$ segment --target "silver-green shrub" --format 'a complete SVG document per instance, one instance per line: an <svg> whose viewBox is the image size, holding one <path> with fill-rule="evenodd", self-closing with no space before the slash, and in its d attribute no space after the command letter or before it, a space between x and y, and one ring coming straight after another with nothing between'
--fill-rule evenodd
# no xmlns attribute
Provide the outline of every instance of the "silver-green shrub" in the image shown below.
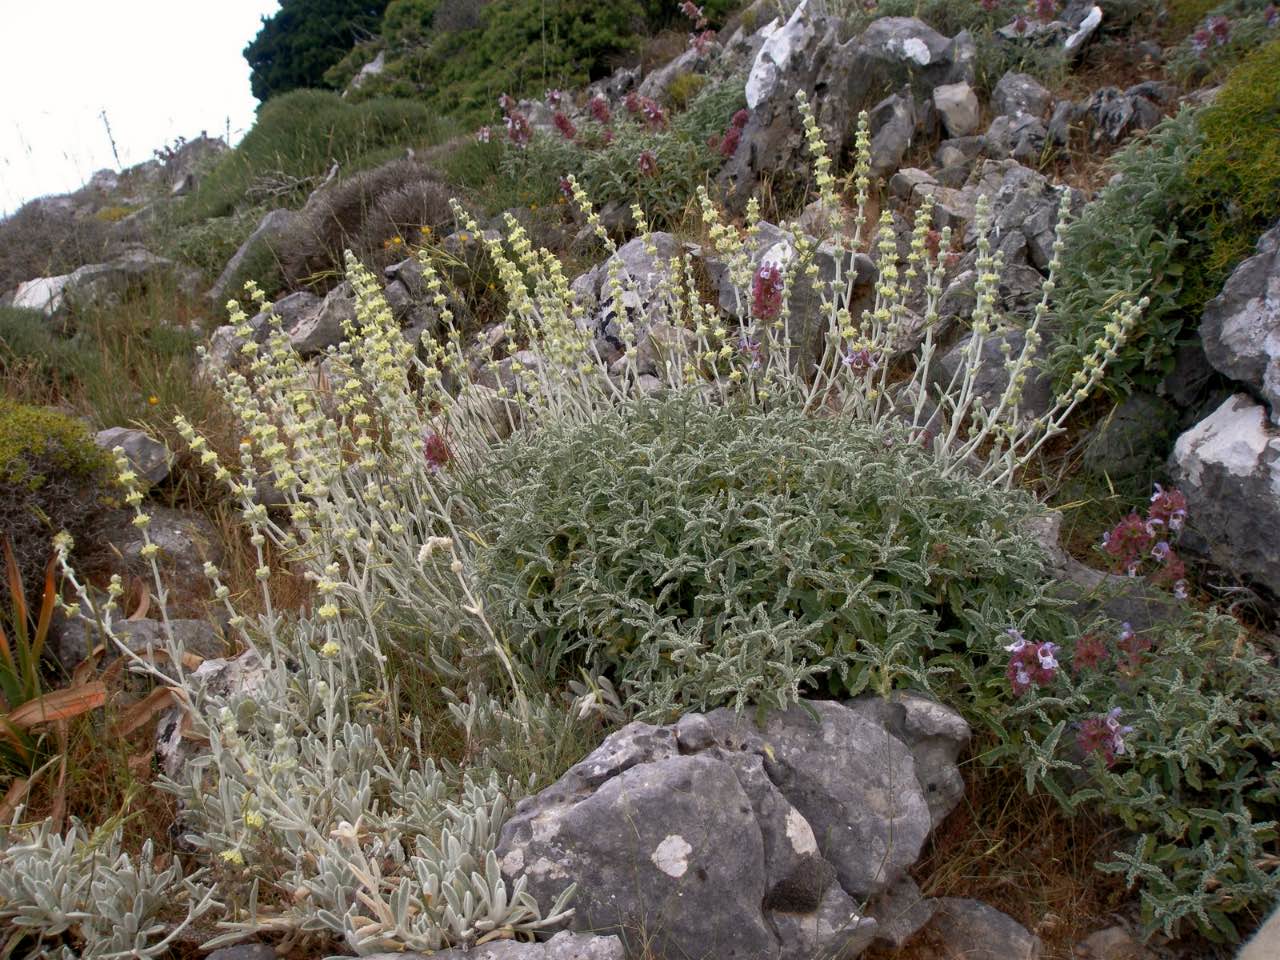
<svg viewBox="0 0 1280 960"><path fill-rule="evenodd" d="M978 220L977 292L968 360L943 391L928 388L943 267L930 248L928 214L918 215L908 255L899 262L890 221L872 239L881 255L874 305L854 316L852 275L819 284L819 315L793 317L790 293L816 276L814 241L791 229L766 266L778 283L776 309L754 309L759 269L748 253L759 218L753 206L745 232L726 222L704 192L701 201L711 251L727 263L740 306L733 318L701 300L690 256L670 260L644 317L619 309L622 362L605 364L557 257L535 247L512 218L501 242L460 213L464 229L482 239L508 306L505 328L511 359L472 370L470 350L449 310L444 281L428 257L422 260L426 307L436 312L436 335L408 344L370 271L348 258L357 307L345 340L316 367L302 363L279 328L259 345L240 306L232 305L246 364L220 381L244 436L237 463L224 463L188 422L178 424L192 451L240 503L258 565L256 611L234 602L217 569L206 568L234 638L249 653L236 662L243 678L228 696L182 668L182 649L169 629L165 669L120 645L133 667L176 689L192 736L209 746L162 786L181 798L181 830L219 904L225 942L260 931L338 939L358 953L463 945L530 932L563 919L570 893L540 906L499 876L491 854L506 808L529 781L510 743L563 756L578 724L627 710L718 698L729 680L743 681L761 702L785 702L818 673L794 655L825 614L799 597L783 622L732 638L693 685L659 672L617 695L609 678L586 676L573 705L539 679L537 658L495 615L485 568L491 500L478 494L510 435L584 436L640 409L639 350L647 324L664 321L684 331L660 357L660 386L710 424L735 409L811 420L799 451L817 463L825 429L860 450L890 436L906 456L887 472L901 483L937 481L941 490L1005 489L1094 386L1137 310L1122 306L1051 413L1029 418L1020 406L1053 287L1052 273L1001 396L985 403L974 386L983 343L1006 323L995 307L1000 262L990 246L985 205ZM1033 613L1038 586L1007 583L1008 594L931 597L955 558L928 554L944 518L933 514L899 548L888 533L909 525L910 504L893 501L883 519L838 541L845 550L883 546L883 562L858 589L866 605L839 628L881 637L884 643L833 645L822 668L883 690L900 678L928 686L941 666L961 674L970 649L991 661L993 640L949 632L961 620L976 633ZM409 690L397 663L409 661L424 683L447 687L464 742L461 767L450 765L402 708ZM964 556L977 538L1008 546L1004 577L1035 566L1029 550L994 504L976 493L986 512L960 524L944 545ZM268 541L314 584L314 599L303 612L286 613L272 601ZM859 133L857 232L831 240L841 265L864 243L868 130ZM810 115L806 124L821 202L834 214L838 201L820 133ZM95 606L83 591L79 608L110 636L123 587L114 583L107 604ZM823 351L813 367L796 362L795 324L822 330ZM901 343L914 313L923 320L923 345L903 376ZM614 261L604 296L618 308L636 293ZM144 500L125 466L126 497L146 534ZM575 183L587 222L612 254L614 246ZM946 648L947 663L929 662L916 643ZM156 544L146 543L164 616ZM890 498L895 492L868 480L867 494ZM264 488L284 502L276 511L261 503ZM880 615L900 618L885 631L873 621ZM636 210L641 237L650 238L643 210Z"/></svg>
<svg viewBox="0 0 1280 960"><path fill-rule="evenodd" d="M114 960L118 958L151 958L164 955L189 925L218 905L199 874L185 879L176 863L159 870L155 865L153 844L148 839L135 857L123 851L120 823L109 824L93 832L74 819L65 834L54 831L50 820L31 827L19 827L16 820L11 829L0 832L0 921L6 929L5 957L17 950L20 956L64 960Z"/></svg>

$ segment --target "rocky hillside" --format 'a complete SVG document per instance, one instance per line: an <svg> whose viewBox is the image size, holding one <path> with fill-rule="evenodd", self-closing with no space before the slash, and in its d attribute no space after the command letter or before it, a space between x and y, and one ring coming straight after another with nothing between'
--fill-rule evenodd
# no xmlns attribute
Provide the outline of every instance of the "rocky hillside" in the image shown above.
<svg viewBox="0 0 1280 960"><path fill-rule="evenodd" d="M557 5L534 29L528 3L393 0L361 14L377 25L310 90L277 71L255 126L234 149L204 136L0 220L0 505L6 573L0 613L0 916L15 929L5 956L254 958L392 954L498 958L1229 958L1269 914L1280 888L1280 666L1280 13L1261 1L820 3Z"/></svg>

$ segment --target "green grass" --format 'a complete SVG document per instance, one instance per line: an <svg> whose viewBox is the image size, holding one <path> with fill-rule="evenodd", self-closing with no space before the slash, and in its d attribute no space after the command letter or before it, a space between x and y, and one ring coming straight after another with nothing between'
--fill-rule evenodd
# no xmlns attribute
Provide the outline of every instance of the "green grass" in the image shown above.
<svg viewBox="0 0 1280 960"><path fill-rule="evenodd" d="M279 206L300 202L336 162L343 177L402 155L407 147L421 148L443 142L458 132L452 121L416 101L386 98L350 104L331 91L299 90L274 98L260 108L257 121L239 145L219 160L176 212L179 223L231 216L246 207L264 204Z"/></svg>

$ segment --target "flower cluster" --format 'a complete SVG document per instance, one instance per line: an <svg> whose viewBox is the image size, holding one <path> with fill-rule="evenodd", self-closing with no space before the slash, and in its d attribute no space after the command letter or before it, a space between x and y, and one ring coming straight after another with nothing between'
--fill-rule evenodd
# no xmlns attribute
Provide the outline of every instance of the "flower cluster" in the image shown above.
<svg viewBox="0 0 1280 960"><path fill-rule="evenodd" d="M1056 12L1057 4L1056 0L1034 0L1034 5L1037 18L1042 22L1047 23L1054 19Z"/></svg>
<svg viewBox="0 0 1280 960"><path fill-rule="evenodd" d="M532 128L527 116L518 110L516 100L504 93L499 99L499 105L504 114L504 123L506 127L509 139L518 149L525 149L532 138Z"/></svg>
<svg viewBox="0 0 1280 960"><path fill-rule="evenodd" d="M1170 544L1183 529L1187 513L1187 503L1184 495L1176 489L1165 490L1156 483L1145 519L1134 511L1103 535L1101 548L1110 557L1115 568L1131 577L1139 576L1147 559L1158 564L1152 579L1157 584L1171 587L1176 597L1185 598L1187 589L1185 566Z"/></svg>
<svg viewBox="0 0 1280 960"><path fill-rule="evenodd" d="M649 97L640 95L634 91L630 91L626 96L624 104L629 114L633 116L642 115L649 126L654 129L664 129L668 121L665 112L657 102Z"/></svg>
<svg viewBox="0 0 1280 960"><path fill-rule="evenodd" d="M1020 696L1034 686L1047 686L1054 678L1059 665L1056 656L1058 649L1057 644L1050 642L1034 643L1028 640L1015 627L1006 631L1013 642L1004 648L1011 654L1007 674L1014 696Z"/></svg>
<svg viewBox="0 0 1280 960"><path fill-rule="evenodd" d="M750 117L749 111L744 108L737 111L733 116L722 137L710 137L708 144L712 149L718 149L721 155L726 158L733 157L741 140L743 130Z"/></svg>
<svg viewBox="0 0 1280 960"><path fill-rule="evenodd" d="M568 116L557 109L553 117L553 122L557 129L565 139L571 141L575 139L577 134L576 128Z"/></svg>
<svg viewBox="0 0 1280 960"><path fill-rule="evenodd" d="M1126 748L1124 737L1132 733L1134 728L1120 724L1121 709L1117 707L1110 710L1107 714L1088 718L1080 725L1076 740L1084 755L1095 754L1101 755L1107 767L1113 766L1117 757L1125 754Z"/></svg>
<svg viewBox="0 0 1280 960"><path fill-rule="evenodd" d="M651 150L646 149L639 154L637 162L640 173L645 176L655 176L658 171L657 159Z"/></svg>
<svg viewBox="0 0 1280 960"><path fill-rule="evenodd" d="M783 269L778 264L766 262L760 265L755 272L752 282L752 315L758 319L767 320L777 316L782 306L784 287Z"/></svg>
<svg viewBox="0 0 1280 960"><path fill-rule="evenodd" d="M425 435L423 447L424 457L428 465L433 471L441 469L452 460L452 453L446 440L438 431L432 430Z"/></svg>
<svg viewBox="0 0 1280 960"><path fill-rule="evenodd" d="M1195 52L1203 54L1212 46L1222 46L1228 43L1231 37L1231 23L1226 16L1217 15L1207 20L1202 28L1196 31L1192 38L1192 45Z"/></svg>
<svg viewBox="0 0 1280 960"><path fill-rule="evenodd" d="M1142 667L1143 657L1152 647L1152 639L1138 634L1128 621L1121 625L1113 650L1109 648L1103 636L1092 632L1085 635L1076 642L1072 664L1075 674L1081 674L1090 670L1100 670L1114 654L1116 668L1122 674L1134 678Z"/></svg>
<svg viewBox="0 0 1280 960"><path fill-rule="evenodd" d="M595 95L588 104L589 111L594 120L602 125L608 125L611 121L611 114L607 99L602 95Z"/></svg>

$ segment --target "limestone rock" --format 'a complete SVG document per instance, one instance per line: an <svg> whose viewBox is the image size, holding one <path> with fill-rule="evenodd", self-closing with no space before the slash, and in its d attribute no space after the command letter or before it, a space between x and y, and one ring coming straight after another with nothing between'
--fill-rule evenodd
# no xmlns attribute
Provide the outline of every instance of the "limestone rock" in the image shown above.
<svg viewBox="0 0 1280 960"><path fill-rule="evenodd" d="M570 881L579 884L573 928L601 933L644 933L653 957L670 958L704 955L802 960L813 956L856 957L878 933L877 921L861 915L857 904L902 882L936 820L957 800L955 758L969 736L968 726L955 712L913 695L886 702L865 696L849 703L809 702L763 716L760 725L727 709L685 715L673 726L630 723L545 791L521 802L504 827L497 852L507 879L524 878L534 897L553 899Z"/></svg>
<svg viewBox="0 0 1280 960"><path fill-rule="evenodd" d="M941 898L934 901L935 912L929 928L937 945L926 949L933 950L920 956L939 960L1039 960L1042 953L1042 942L1013 919L986 904L964 898Z"/></svg>
<svg viewBox="0 0 1280 960"><path fill-rule="evenodd" d="M996 85L992 93L992 109L996 114L1012 116L1027 115L1039 118L1046 112L1052 95L1030 75L1013 71L1009 71L1003 75Z"/></svg>
<svg viewBox="0 0 1280 960"><path fill-rule="evenodd" d="M1246 386L1269 405L1271 422L1280 426L1280 224L1259 238L1256 255L1244 261L1232 272L1221 293L1206 306L1200 329L1206 356L1215 369Z"/></svg>
<svg viewBox="0 0 1280 960"><path fill-rule="evenodd" d="M157 558L162 580L169 591L168 606L170 616L202 618L212 589L202 570L205 560L220 566L224 554L217 534L209 521L199 514L186 512L148 503L146 511L152 519L147 531L152 542L160 548ZM145 542L141 531L133 525L133 511L120 509L107 519L102 536L104 541L114 547L119 556L111 561L112 572L142 578L144 583L152 584L151 564L140 555Z"/></svg>
<svg viewBox="0 0 1280 960"><path fill-rule="evenodd" d="M1280 596L1280 430L1268 426L1266 409L1243 393L1228 398L1219 408L1177 440L1170 465L1180 489L1187 498L1189 521L1181 546L1206 557L1232 573L1262 586Z"/></svg>
<svg viewBox="0 0 1280 960"><path fill-rule="evenodd" d="M137 428L113 427L98 432L95 436L95 444L109 452L118 447L122 448L131 468L146 485L154 485L164 480L169 474L173 458L164 444L155 440Z"/></svg>
<svg viewBox="0 0 1280 960"><path fill-rule="evenodd" d="M297 212L285 209L276 209L265 214L253 232L239 247L228 262L206 296L215 307L221 308L229 298L242 296L242 291L233 285L253 278L242 275L246 262L265 248L270 249L274 243L293 229L299 216Z"/></svg>
<svg viewBox="0 0 1280 960"><path fill-rule="evenodd" d="M319 305L301 314L288 330L289 339L295 350L303 357L309 357L323 352L330 346L335 346L345 339L344 323L353 321L355 317L355 296L349 281L344 281L328 293Z"/></svg>
<svg viewBox="0 0 1280 960"><path fill-rule="evenodd" d="M932 95L934 105L940 117L947 136L952 138L967 137L977 132L980 116L980 107L977 97L972 88L967 82L962 81L954 84L942 84L935 88Z"/></svg>
<svg viewBox="0 0 1280 960"><path fill-rule="evenodd" d="M530 943L510 940L501 940L475 946L468 949L448 949L428 955L410 952L376 954L368 956L365 960L624 960L625 955L622 942L616 937L583 935L562 931L547 941Z"/></svg>

